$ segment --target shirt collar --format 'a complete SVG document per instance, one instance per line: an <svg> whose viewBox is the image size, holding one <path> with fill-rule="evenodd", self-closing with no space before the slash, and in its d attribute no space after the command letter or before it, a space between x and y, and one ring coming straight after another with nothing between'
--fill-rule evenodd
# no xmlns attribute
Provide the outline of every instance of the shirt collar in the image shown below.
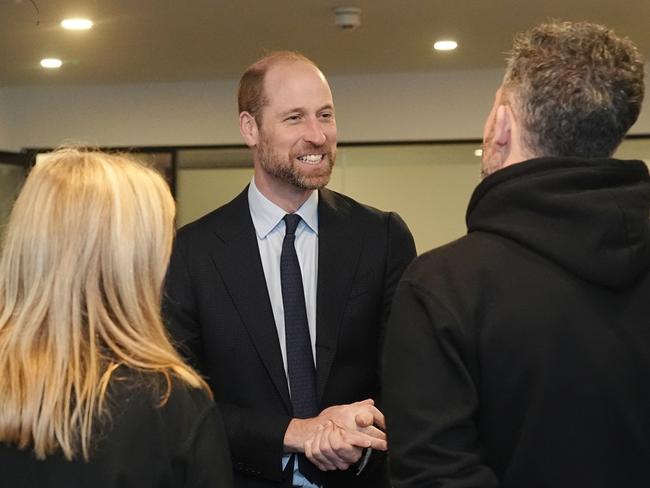
<svg viewBox="0 0 650 488"><path fill-rule="evenodd" d="M255 185L255 181L253 177L249 186L248 193L248 202L251 215L258 239L265 239L278 225L286 214L284 210L272 202L263 195ZM299 215L303 221L314 233L318 234L318 191L312 191L309 197L295 213Z"/></svg>

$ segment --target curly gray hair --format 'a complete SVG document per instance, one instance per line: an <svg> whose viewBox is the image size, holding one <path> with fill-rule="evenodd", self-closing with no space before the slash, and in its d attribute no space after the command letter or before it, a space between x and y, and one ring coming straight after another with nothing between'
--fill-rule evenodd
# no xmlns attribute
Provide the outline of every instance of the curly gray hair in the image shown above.
<svg viewBox="0 0 650 488"><path fill-rule="evenodd" d="M515 37L503 84L505 97L518 108L524 130L524 142L533 153L540 156L610 157L639 115L644 94L644 65L639 51L629 39L617 37L612 30L600 25L587 22L554 22L540 25Z"/></svg>

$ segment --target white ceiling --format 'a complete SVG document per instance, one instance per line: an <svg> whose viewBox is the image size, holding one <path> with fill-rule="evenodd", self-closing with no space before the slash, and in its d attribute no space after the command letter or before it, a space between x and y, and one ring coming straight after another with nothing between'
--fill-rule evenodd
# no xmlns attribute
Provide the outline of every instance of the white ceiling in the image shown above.
<svg viewBox="0 0 650 488"><path fill-rule="evenodd" d="M280 49L298 50L315 60L328 75L383 72L451 70L501 67L513 34L541 21L551 18L599 21L630 37L650 56L650 0L266 0L35 0L39 15L30 0L0 0L0 86L32 84L79 84L229 79L238 78L243 69L266 51ZM341 31L334 26L333 8L342 4L362 7L362 26L355 31ZM94 28L85 32L65 32L58 24L64 17L87 16L95 22ZM461 46L453 53L436 53L431 48L432 42L443 37L454 37ZM66 64L59 70L46 72L38 64L42 57L60 57Z"/></svg>

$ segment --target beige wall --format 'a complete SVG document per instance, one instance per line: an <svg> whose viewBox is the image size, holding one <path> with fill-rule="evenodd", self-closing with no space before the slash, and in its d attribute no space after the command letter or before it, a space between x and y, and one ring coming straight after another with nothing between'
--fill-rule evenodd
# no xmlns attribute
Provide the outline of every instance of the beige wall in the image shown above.
<svg viewBox="0 0 650 488"><path fill-rule="evenodd" d="M13 150L25 147L55 146L70 140L102 146L123 146L237 144L242 143L238 132L235 98L236 80L225 81L92 86L30 87L0 87L0 149ZM481 137L483 123L502 75L501 69L438 73L407 73L348 76L329 76L336 101L340 140L345 142L376 141L473 139ZM650 133L650 103L646 107L632 132Z"/></svg>
<svg viewBox="0 0 650 488"><path fill-rule="evenodd" d="M650 139L640 138L638 139L626 139L617 150L614 156L620 159L643 159L650 168Z"/></svg>

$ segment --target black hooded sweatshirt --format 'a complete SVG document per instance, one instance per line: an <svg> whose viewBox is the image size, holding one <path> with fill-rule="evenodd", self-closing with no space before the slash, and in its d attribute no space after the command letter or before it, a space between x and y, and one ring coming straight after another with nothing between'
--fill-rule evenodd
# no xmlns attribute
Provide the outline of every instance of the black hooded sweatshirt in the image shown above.
<svg viewBox="0 0 650 488"><path fill-rule="evenodd" d="M475 190L467 212L468 236L420 256L405 274L397 292L385 340L383 390L388 429L393 487L613 488L650 487L650 179L646 165L639 161L539 158L507 167L486 178Z"/></svg>

